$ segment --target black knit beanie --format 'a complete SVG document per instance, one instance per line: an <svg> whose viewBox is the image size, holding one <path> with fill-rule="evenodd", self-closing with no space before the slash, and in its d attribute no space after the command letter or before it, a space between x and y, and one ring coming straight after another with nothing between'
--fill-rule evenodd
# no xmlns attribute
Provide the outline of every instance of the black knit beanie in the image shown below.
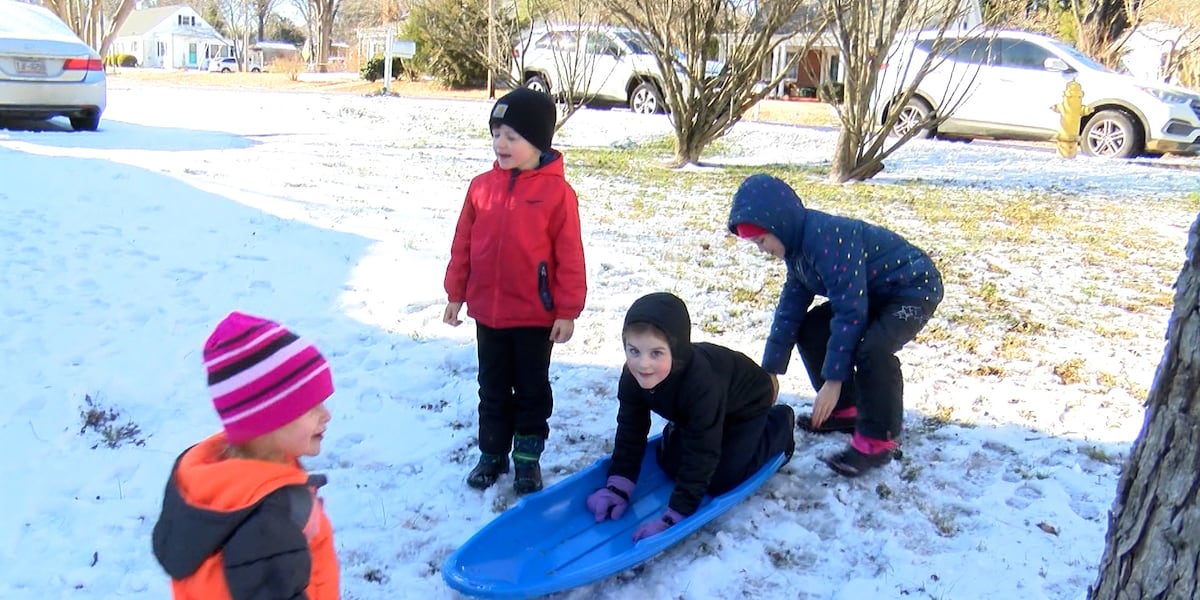
<svg viewBox="0 0 1200 600"><path fill-rule="evenodd" d="M544 152L550 150L554 133L557 115L553 100L546 94L524 87L519 87L500 98L493 107L489 122L489 131L500 125L508 125L531 144Z"/></svg>

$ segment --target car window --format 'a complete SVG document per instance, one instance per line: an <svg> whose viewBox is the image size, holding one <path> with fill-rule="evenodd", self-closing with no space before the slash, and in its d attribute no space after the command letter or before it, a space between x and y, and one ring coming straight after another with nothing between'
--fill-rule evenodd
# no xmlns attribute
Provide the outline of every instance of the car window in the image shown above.
<svg viewBox="0 0 1200 600"><path fill-rule="evenodd" d="M574 52L577 48L577 44L574 32L566 31L552 31L543 36L535 45L539 48L551 50L558 52Z"/></svg>
<svg viewBox="0 0 1200 600"><path fill-rule="evenodd" d="M952 59L957 62L968 64L985 64L987 61L987 45L986 40L975 38L960 40L959 44L952 48Z"/></svg>
<svg viewBox="0 0 1200 600"><path fill-rule="evenodd" d="M629 49L631 53L642 55L647 55L651 54L648 42L642 34L632 31L622 30L618 30L613 32Z"/></svg>
<svg viewBox="0 0 1200 600"><path fill-rule="evenodd" d="M612 40L602 33L594 32L590 32L587 36L586 52L593 55L600 54L617 55L618 49Z"/></svg>
<svg viewBox="0 0 1200 600"><path fill-rule="evenodd" d="M1056 48L1068 56L1087 67L1096 70L1107 72L1113 72L1113 70L1084 54L1074 47L1056 40L1050 40L1050 42Z"/></svg>
<svg viewBox="0 0 1200 600"><path fill-rule="evenodd" d="M1014 68L1037 70L1045 70L1045 61L1049 58L1055 57L1049 51L1039 46L1024 40L1016 40L1000 39L993 42L993 59L998 66Z"/></svg>
<svg viewBox="0 0 1200 600"><path fill-rule="evenodd" d="M977 38L964 38L960 39L946 38L939 43L939 53L958 63L971 64L985 64L987 57L987 47L986 40ZM921 39L914 42L916 48L927 53L932 52L935 44L935 39Z"/></svg>

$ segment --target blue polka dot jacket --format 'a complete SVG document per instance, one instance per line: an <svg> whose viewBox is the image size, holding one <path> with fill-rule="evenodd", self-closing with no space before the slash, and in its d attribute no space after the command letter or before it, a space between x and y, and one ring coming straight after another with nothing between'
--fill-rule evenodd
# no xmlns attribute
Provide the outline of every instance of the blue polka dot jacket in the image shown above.
<svg viewBox="0 0 1200 600"><path fill-rule="evenodd" d="M867 324L870 309L898 299L912 299L938 304L944 295L941 276L927 254L892 231L860 220L833 215L806 208L793 189L783 181L767 174L755 174L746 179L734 194L728 225L733 234L738 224L749 223L762 227L777 237L784 247L787 278L781 291L761 365L770 373L786 373L791 353L807 311L816 296L826 297L833 307L831 334L821 374L825 380L846 381L852 372L854 352Z"/></svg>

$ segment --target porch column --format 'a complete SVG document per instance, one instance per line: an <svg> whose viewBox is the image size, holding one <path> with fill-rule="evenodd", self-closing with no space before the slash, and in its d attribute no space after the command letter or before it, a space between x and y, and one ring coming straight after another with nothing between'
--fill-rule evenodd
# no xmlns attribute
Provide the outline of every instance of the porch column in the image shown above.
<svg viewBox="0 0 1200 600"><path fill-rule="evenodd" d="M786 40L774 48L772 53L771 76L771 80L775 80L778 76L783 68L786 61L786 47L788 42ZM783 81L779 80L776 84L775 94L778 98L783 96Z"/></svg>

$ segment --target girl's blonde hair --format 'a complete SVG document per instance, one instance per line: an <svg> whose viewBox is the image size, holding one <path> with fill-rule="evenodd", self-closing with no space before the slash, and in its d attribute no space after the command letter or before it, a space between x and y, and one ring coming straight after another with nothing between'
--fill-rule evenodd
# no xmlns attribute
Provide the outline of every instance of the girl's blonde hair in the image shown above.
<svg viewBox="0 0 1200 600"><path fill-rule="evenodd" d="M274 448L272 432L238 444L228 444L222 454L226 458L257 460L287 464L289 460L286 454Z"/></svg>

